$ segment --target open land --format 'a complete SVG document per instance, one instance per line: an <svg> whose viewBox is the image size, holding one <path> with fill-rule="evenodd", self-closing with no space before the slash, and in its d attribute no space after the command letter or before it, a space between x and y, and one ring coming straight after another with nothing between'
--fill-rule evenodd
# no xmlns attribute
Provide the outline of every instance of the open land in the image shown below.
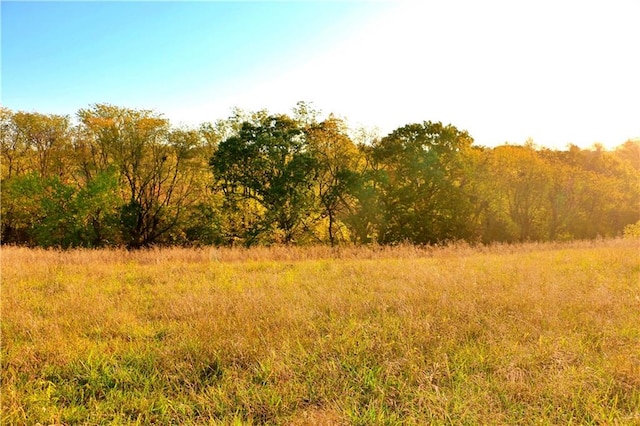
<svg viewBox="0 0 640 426"><path fill-rule="evenodd" d="M438 248L394 247L353 248L342 247L228 249L76 250L65 251L3 247L1 300L2 350L2 424L379 424L640 424L640 277L639 240L621 240L475 247L461 245Z"/></svg>

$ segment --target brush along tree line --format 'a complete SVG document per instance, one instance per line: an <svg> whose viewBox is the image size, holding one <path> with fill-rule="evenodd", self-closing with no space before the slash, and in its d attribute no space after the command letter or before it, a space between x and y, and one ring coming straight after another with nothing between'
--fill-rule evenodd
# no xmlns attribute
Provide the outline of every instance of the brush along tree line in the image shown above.
<svg viewBox="0 0 640 426"><path fill-rule="evenodd" d="M630 140L611 152L597 147L587 150L572 146L563 151L538 148L531 143L524 146L505 145L492 148L474 146L471 135L452 126L436 122L408 124L381 138L353 137L344 121L332 115L321 121L309 104L299 103L290 115L273 115L265 111L247 113L236 109L230 118L202 125L197 129L174 128L157 112L97 104L78 111L76 124L69 117L0 109L2 202L1 243L49 247L78 247L175 245L338 244L392 244L396 243L435 244L457 239L476 243L595 238L621 235L625 227L640 220L640 142Z"/></svg>

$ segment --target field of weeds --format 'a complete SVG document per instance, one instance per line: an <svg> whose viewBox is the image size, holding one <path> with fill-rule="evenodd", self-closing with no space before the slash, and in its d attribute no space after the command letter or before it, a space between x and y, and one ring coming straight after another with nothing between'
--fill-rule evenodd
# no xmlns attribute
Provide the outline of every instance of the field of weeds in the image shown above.
<svg viewBox="0 0 640 426"><path fill-rule="evenodd" d="M594 242L483 247L456 246L439 248L357 248L157 249L145 251L103 250L50 251L3 247L1 291L2 368L1 383L2 424L354 424L640 424L640 248L638 240L606 240Z"/></svg>

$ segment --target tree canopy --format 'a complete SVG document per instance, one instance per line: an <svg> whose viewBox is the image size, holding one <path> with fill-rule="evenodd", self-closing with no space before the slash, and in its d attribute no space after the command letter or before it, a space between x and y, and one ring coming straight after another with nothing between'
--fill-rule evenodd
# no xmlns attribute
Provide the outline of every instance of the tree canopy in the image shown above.
<svg viewBox="0 0 640 426"><path fill-rule="evenodd" d="M324 116L309 103L298 103L290 115L234 110L231 117L191 129L175 128L158 112L98 104L79 110L75 119L65 116L0 109L1 243L49 247L84 247L123 246L134 248L156 245L355 244L438 244L460 240L476 243L560 240L620 236L640 221L640 140L629 140L610 152L596 145L591 150L570 146L565 150L552 150L531 144L490 147L474 146L472 136L453 125L430 121L406 124L382 137L350 129L344 120L333 115Z"/></svg>

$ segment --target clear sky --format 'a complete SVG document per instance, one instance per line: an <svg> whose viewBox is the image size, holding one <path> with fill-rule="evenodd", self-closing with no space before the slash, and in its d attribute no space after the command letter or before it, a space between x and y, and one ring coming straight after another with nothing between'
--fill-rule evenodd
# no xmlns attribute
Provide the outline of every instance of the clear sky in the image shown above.
<svg viewBox="0 0 640 426"><path fill-rule="evenodd" d="M631 138L640 138L640 0L575 1L569 0L510 1L504 0L415 1L135 2L53 2L1 1L1 104L11 109L73 115L90 104L105 102L125 107L153 109L167 116L174 125L191 125L228 117L234 105L247 110L268 109L273 112L289 112L298 100L310 101L325 113L333 112L347 119L351 126L378 127L382 135L404 124L428 120L449 123L469 131L478 144L492 146L506 142L523 143L529 137L537 144L564 149L570 142L586 148L598 141L611 149Z"/></svg>

